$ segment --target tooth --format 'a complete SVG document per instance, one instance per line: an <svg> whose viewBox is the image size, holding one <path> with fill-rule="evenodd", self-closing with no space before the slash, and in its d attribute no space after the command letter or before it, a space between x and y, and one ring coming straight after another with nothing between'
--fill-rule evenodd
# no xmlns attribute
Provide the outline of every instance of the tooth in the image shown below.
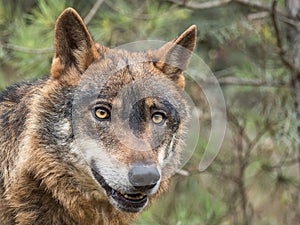
<svg viewBox="0 0 300 225"><path fill-rule="evenodd" d="M119 193L122 194L126 199L133 200L139 200L143 199L146 195L141 194L129 195L125 193L121 192Z"/></svg>

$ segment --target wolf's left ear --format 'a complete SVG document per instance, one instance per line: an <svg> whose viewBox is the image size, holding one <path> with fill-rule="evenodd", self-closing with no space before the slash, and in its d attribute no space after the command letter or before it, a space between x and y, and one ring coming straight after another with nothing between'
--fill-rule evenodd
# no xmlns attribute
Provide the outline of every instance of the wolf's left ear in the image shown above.
<svg viewBox="0 0 300 225"><path fill-rule="evenodd" d="M58 78L62 75L66 73L71 69L76 69L74 70L82 74L95 59L99 58L99 50L100 46L95 44L92 39L83 21L79 15L73 8L68 8L64 10L57 20L55 27L54 36L54 46L55 54L52 62L51 71L51 76L54 78Z"/></svg>
<svg viewBox="0 0 300 225"><path fill-rule="evenodd" d="M185 83L183 73L187 66L191 57L196 44L196 37L197 29L195 25L192 25L186 30L177 38L169 42L164 45L154 53L155 66L161 70L165 74L171 78L180 88L184 89Z"/></svg>

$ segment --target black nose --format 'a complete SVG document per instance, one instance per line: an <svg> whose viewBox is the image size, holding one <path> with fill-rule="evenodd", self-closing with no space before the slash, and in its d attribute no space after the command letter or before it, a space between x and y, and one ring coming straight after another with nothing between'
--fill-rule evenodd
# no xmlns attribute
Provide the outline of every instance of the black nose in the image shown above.
<svg viewBox="0 0 300 225"><path fill-rule="evenodd" d="M160 178L160 174L156 166L154 165L144 165L136 164L132 166L128 174L130 183L137 189L141 190L150 189L154 187L156 185Z"/></svg>

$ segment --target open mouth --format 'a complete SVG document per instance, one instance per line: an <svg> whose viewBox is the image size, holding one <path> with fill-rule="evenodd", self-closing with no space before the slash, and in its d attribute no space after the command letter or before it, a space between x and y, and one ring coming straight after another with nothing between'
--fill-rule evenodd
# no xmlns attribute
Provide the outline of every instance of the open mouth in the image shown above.
<svg viewBox="0 0 300 225"><path fill-rule="evenodd" d="M112 188L107 184L105 180L100 174L96 168L94 164L92 167L92 172L95 178L98 182L104 189L112 204L113 204L121 210L123 211L130 212L138 212L144 208L148 202L148 196L141 193L124 193L116 190Z"/></svg>

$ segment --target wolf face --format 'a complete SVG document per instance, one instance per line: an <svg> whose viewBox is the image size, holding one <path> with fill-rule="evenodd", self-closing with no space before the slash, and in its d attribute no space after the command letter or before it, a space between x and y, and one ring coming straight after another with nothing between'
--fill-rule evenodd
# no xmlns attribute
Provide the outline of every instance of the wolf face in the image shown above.
<svg viewBox="0 0 300 225"><path fill-rule="evenodd" d="M180 158L180 147L183 132L189 118L188 107L183 95L184 83L183 71L188 63L195 45L196 35L196 27L192 26L177 38L167 43L158 49L141 52L134 52L118 49L111 49L94 43L80 16L73 9L68 8L59 17L56 24L54 38L54 46L55 52L52 64L50 78L28 85L16 86L0 96L0 112L4 115L0 119L2 125L7 124L8 130L0 129L5 134L0 139L0 144L2 157L0 179L0 192L1 196L0 217L2 212L9 211L6 221L13 221L19 224L128 224L137 212L141 211L160 193L166 189L170 176L176 171ZM14 121L21 122L22 128L17 132ZM23 112L20 118L12 112ZM12 138L15 134L19 134L17 138ZM43 217L45 211L50 212Z"/></svg>
<svg viewBox="0 0 300 225"><path fill-rule="evenodd" d="M188 118L187 106L183 96L184 80L182 70L186 67L195 44L195 26L191 27L176 39L166 44L158 50L139 53L134 53L123 50L110 49L93 43L86 28L79 17L73 10L68 9L59 17L56 29L55 43L56 55L53 60L52 71L52 77L56 79L66 79L66 72L76 70L80 73L75 84L76 88L73 104L73 128L75 136L76 148L82 152L92 176L104 190L111 203L120 209L129 212L138 212L146 206L149 198L158 191L162 181L166 181L175 170L180 157L179 145L182 132ZM78 23L78 27L73 26Z"/></svg>
<svg viewBox="0 0 300 225"><path fill-rule="evenodd" d="M79 87L75 95L73 107L73 124L75 137L78 147L83 153L85 159L92 170L94 177L105 190L111 202L119 208L126 211L133 212L140 211L148 203L148 196L156 193L159 188L161 180L166 180L176 168L179 158L178 143L183 128L188 118L187 107L180 88L176 87L173 82L152 65L149 60L145 62L136 62L116 71L111 71L116 62L105 64L110 70L101 68L103 61L96 62L90 66L82 76ZM125 55L127 61L132 60L133 55ZM117 60L123 60L120 56ZM119 55L114 52L114 56ZM82 115L85 115L83 120Z"/></svg>

